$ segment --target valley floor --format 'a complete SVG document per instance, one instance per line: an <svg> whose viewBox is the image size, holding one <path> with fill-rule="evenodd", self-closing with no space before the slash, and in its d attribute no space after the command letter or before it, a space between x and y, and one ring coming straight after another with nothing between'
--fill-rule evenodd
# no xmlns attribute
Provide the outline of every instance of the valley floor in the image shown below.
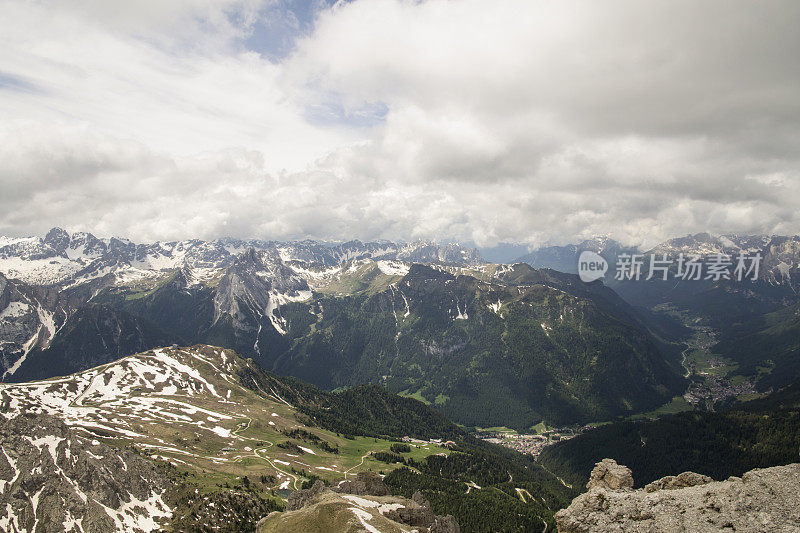
<svg viewBox="0 0 800 533"><path fill-rule="evenodd" d="M702 318L679 311L667 304L653 308L658 312L663 312L679 319L681 323L693 332L685 341L686 345L681 355L681 364L685 372L683 376L693 381L682 397L685 402L683 411L695 408L712 411L718 404L731 400L749 400L758 396L752 379L739 373L739 367L735 362L712 352L712 348L718 340L719 332L704 323ZM677 411L676 406L682 403L679 399L673 399L662 414Z"/></svg>

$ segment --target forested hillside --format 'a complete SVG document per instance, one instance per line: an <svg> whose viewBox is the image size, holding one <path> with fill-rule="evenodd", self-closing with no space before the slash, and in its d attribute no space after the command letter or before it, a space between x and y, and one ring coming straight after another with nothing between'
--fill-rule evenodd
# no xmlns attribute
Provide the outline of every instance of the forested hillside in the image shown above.
<svg viewBox="0 0 800 533"><path fill-rule="evenodd" d="M510 285L483 282L471 276L458 276L422 265L414 265L403 279L379 293L321 297L312 304L292 304L284 314L289 323L290 348L282 353L261 355L262 363L280 373L293 375L330 389L368 382L384 384L390 391L414 396L432 404L455 421L472 426L502 425L525 429L544 419L549 423L560 424L598 420L657 407L682 390L684 382L655 339L629 315L618 311L626 308L624 302L591 297L583 286L581 297L544 283Z"/></svg>
<svg viewBox="0 0 800 533"><path fill-rule="evenodd" d="M421 491L437 514L453 514L464 532L554 531L553 512L567 505L577 492L563 485L529 458L513 452L498 450L496 446L481 444L463 445L447 456L431 456L413 466L418 472L405 468L393 470L384 480L393 492L409 497L416 491Z"/></svg>
<svg viewBox="0 0 800 533"><path fill-rule="evenodd" d="M783 386L800 376L800 304L795 304L780 310L769 313L732 329L729 335L712 348L715 353L730 358L740 365L738 370L741 374L755 376L757 387L761 390L767 390Z"/></svg>
<svg viewBox="0 0 800 533"><path fill-rule="evenodd" d="M632 469L637 486L642 486L661 477L687 471L693 471L721 480L733 475L738 476L751 469L785 464L800 461L800 382L796 382L784 389L762 399L743 403L725 412L688 412L665 416L657 420L617 422L597 428L570 440L545 449L539 458L540 464L577 487L584 486L594 463L606 457L614 459Z"/></svg>

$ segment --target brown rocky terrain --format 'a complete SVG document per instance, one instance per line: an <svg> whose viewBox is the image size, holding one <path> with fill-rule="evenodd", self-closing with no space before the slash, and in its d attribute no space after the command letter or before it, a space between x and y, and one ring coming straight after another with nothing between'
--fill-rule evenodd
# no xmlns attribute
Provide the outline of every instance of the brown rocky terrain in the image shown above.
<svg viewBox="0 0 800 533"><path fill-rule="evenodd" d="M724 481L714 481L707 476L691 472L665 477L649 484L643 489L633 490L633 477L630 470L611 459L605 459L596 465L587 484L588 491L574 499L569 507L558 512L555 516L559 533L612 532L708 532L712 531L769 532L800 532L800 463L749 471L740 478L732 477Z"/></svg>
<svg viewBox="0 0 800 533"><path fill-rule="evenodd" d="M319 479L311 488L293 492L288 499L286 512L273 512L259 523L257 533L286 533L302 531L309 533L359 533L363 532L406 533L413 531L420 533L460 533L459 525L452 516L439 516L434 514L419 492L410 499L389 495L388 489L376 474L362 472L353 480L343 481L332 487L327 487Z"/></svg>

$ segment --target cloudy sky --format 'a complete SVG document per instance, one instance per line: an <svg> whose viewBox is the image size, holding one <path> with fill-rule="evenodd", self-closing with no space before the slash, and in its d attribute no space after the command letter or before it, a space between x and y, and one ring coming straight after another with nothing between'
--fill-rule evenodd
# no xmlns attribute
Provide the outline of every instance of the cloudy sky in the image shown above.
<svg viewBox="0 0 800 533"><path fill-rule="evenodd" d="M603 233L639 245L696 231L800 234L800 1L766 1L379 0L140 0L0 1L0 235L41 234L53 225L140 240L227 236L273 238L456 240L490 246L498 242L561 243Z"/></svg>

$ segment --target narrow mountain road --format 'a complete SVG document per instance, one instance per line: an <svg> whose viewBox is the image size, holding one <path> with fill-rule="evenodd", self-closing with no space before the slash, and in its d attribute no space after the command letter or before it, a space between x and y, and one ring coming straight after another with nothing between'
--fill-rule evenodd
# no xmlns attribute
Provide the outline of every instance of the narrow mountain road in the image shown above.
<svg viewBox="0 0 800 533"><path fill-rule="evenodd" d="M482 488L472 480L468 482L465 482L468 488L467 489L467 494L474 488L479 490Z"/></svg>
<svg viewBox="0 0 800 533"><path fill-rule="evenodd" d="M277 466L269 457L262 455L267 449L274 446L273 442L262 439L258 439L237 435L239 438L258 441L266 444L258 449L258 447L254 449L252 454L240 455L233 459L234 462L238 462L247 457L255 457L268 463L275 471L283 473L292 478L292 485L295 490L299 490L298 483L300 477ZM241 427L238 431L242 431L249 428L249 424L252 419L249 419L247 426Z"/></svg>
<svg viewBox="0 0 800 533"><path fill-rule="evenodd" d="M292 485L295 490L299 490L297 483L300 478L296 475L290 472L283 470L275 465L272 460L265 456L261 456L259 452L265 452L267 448L263 448L254 450L254 455L259 458L267 462L274 469L287 475L293 479ZM272 443L269 444L272 445Z"/></svg>
<svg viewBox="0 0 800 533"><path fill-rule="evenodd" d="M364 460L369 456L371 452L368 452L361 457L361 462L357 465L355 465L344 471L345 477L346 478L352 469L363 466Z"/></svg>
<svg viewBox="0 0 800 533"><path fill-rule="evenodd" d="M252 418L246 416L247 420L246 425L242 426L241 423L236 430L232 431L232 435L234 435L239 438L245 440L264 440L262 439L258 439L250 437L247 437L240 435L240 432L249 429L250 425L252 422Z"/></svg>
<svg viewBox="0 0 800 533"><path fill-rule="evenodd" d="M536 498L531 495L527 489L521 488L515 488L515 490L522 501L524 503L528 503L531 501L536 501Z"/></svg>
<svg viewBox="0 0 800 533"><path fill-rule="evenodd" d="M567 488L572 489L573 487L572 485L567 483L560 477L555 474L542 464L538 463L543 469L555 477L563 486Z"/></svg>
<svg viewBox="0 0 800 533"><path fill-rule="evenodd" d="M688 351L693 349L693 346L689 345L682 351L681 365L685 371L683 378L689 378L691 373L689 368L686 363L687 355Z"/></svg>

